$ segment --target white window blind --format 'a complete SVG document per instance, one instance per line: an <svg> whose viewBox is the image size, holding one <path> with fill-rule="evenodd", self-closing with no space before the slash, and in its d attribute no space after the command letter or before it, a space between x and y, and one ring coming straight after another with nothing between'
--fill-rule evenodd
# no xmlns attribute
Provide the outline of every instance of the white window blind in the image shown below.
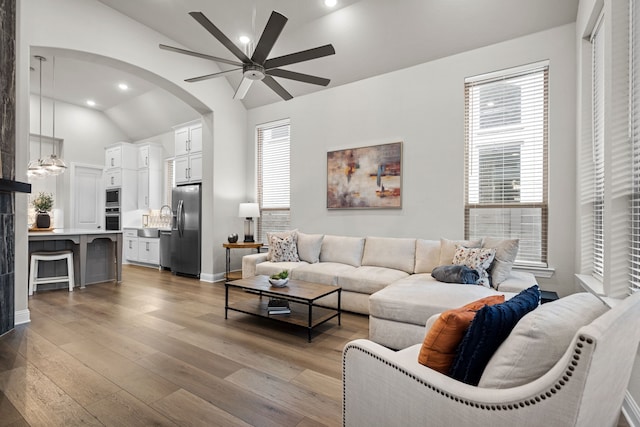
<svg viewBox="0 0 640 427"><path fill-rule="evenodd" d="M290 124L289 119L257 126L258 165L258 202L260 206L261 214L258 223L258 237L268 245L266 238L266 233L288 230L290 226Z"/></svg>
<svg viewBox="0 0 640 427"><path fill-rule="evenodd" d="M630 5L631 9L631 87L631 122L632 158L632 185L631 208L630 277L630 288L631 292L636 292L640 291L640 7L633 0Z"/></svg>
<svg viewBox="0 0 640 427"><path fill-rule="evenodd" d="M592 70L593 116L592 120L593 154L593 169L594 173L593 194L593 261L592 272L593 276L602 281L604 274L604 211L605 179L604 148L605 144L604 135L604 47L604 20L600 19L592 34L591 40L592 46Z"/></svg>
<svg viewBox="0 0 640 427"><path fill-rule="evenodd" d="M521 239L517 262L522 265L547 266L547 136L548 100L548 65L544 63L467 79L465 85L465 232L466 238L473 239L487 236Z"/></svg>

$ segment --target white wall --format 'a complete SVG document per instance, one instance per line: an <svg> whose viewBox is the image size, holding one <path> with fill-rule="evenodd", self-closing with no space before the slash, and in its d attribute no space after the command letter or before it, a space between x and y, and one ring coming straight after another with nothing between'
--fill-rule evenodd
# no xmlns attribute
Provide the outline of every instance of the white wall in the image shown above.
<svg viewBox="0 0 640 427"><path fill-rule="evenodd" d="M211 73L212 63L195 58L185 57L178 60L176 55L159 49L158 43L175 45L179 44L94 0L18 0L17 75L29 75L30 46L37 46L56 50L56 55L82 55L126 70L148 80L183 100L203 115L204 172L203 183L203 211L206 218L203 222L203 232L202 267L202 278L211 281L216 273L221 277L224 270L224 252L221 244L228 234L226 223L235 223L238 203L246 198L246 184L242 161L246 156L246 111L242 103L232 100L233 90L225 79L216 79L202 85L190 85L183 81L186 75ZM16 216L24 219L16 219L16 312L27 311L27 270L26 197L17 197ZM18 146L16 154L16 164L26 164L16 170L17 179L26 180L26 169L29 126L29 82L25 79L17 79L17 122Z"/></svg>
<svg viewBox="0 0 640 427"><path fill-rule="evenodd" d="M572 196L575 191L575 26L572 24L513 40L291 100L250 110L247 133L253 136L256 124L291 117L291 204L292 226L307 232L334 234L438 238L463 238L464 229L464 78L547 59L550 63L549 138L549 265L557 271L550 280L538 279L544 288L556 290L562 295L574 292L573 266L575 205ZM326 151L396 141L403 141L403 197L401 210L326 210ZM247 151L248 171L255 171L254 148ZM255 172L249 181L249 194L255 194Z"/></svg>
<svg viewBox="0 0 640 427"><path fill-rule="evenodd" d="M157 88L116 106L105 110L105 114L127 133L134 140L139 140L163 131L169 131L175 125L201 118L199 114L187 104L161 88Z"/></svg>
<svg viewBox="0 0 640 427"><path fill-rule="evenodd" d="M104 165L104 146L121 141L129 141L127 135L108 117L102 111L78 106L56 100L56 122L55 137L63 140L63 149L62 156L66 162L79 162L100 165ZM52 99L42 97L42 135L52 136ZM39 97L32 94L30 98L30 133L39 134Z"/></svg>
<svg viewBox="0 0 640 427"><path fill-rule="evenodd" d="M62 151L57 153L59 157L63 158L69 167L74 163L90 164L100 166L104 165L104 146L120 141L128 141L125 133L102 112L94 109L81 107L56 100L56 122L55 137L62 140ZM56 181L54 223L56 227L69 226L71 208L68 195L70 182L66 173L57 177L48 177L37 181ZM53 103L51 99L43 97L42 102L42 136L52 137L53 133L52 124L53 112L52 108ZM32 94L30 98L30 134L40 134L39 106L39 97ZM40 152L33 152L29 154L29 159L37 159ZM46 151L43 147L43 157L47 157L52 151Z"/></svg>

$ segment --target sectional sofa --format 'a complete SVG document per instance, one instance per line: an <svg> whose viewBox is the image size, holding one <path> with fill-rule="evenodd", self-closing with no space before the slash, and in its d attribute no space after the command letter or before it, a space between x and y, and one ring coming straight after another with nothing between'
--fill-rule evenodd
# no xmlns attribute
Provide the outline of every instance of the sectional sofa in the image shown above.
<svg viewBox="0 0 640 427"><path fill-rule="evenodd" d="M276 236L295 241L296 253L286 261L276 261L271 246L270 253L253 254L244 256L242 262L242 277L276 274L284 270L290 271L290 278L343 287L341 305L343 310L369 315L369 339L392 349L402 349L421 342L424 338L426 321L433 315L491 295L502 294L509 298L536 283L535 277L529 273L512 271L508 258L514 259L513 241L503 241L490 238L474 241L440 239L432 240L409 238L366 237L308 234L293 230ZM492 247L496 248L495 271L491 273L495 277L499 266L501 277L493 282L493 287L464 284L439 282L430 275L435 267L451 264L457 245L476 247ZM336 307L338 297L332 295L318 302L324 305Z"/></svg>

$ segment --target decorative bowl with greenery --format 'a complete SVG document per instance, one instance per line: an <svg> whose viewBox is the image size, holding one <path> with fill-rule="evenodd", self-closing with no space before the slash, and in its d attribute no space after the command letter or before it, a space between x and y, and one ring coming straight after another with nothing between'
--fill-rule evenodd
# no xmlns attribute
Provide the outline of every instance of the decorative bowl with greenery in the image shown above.
<svg viewBox="0 0 640 427"><path fill-rule="evenodd" d="M52 208L54 203L53 194L51 193L40 192L37 197L33 199L32 203L34 207L37 212L42 213L50 212Z"/></svg>

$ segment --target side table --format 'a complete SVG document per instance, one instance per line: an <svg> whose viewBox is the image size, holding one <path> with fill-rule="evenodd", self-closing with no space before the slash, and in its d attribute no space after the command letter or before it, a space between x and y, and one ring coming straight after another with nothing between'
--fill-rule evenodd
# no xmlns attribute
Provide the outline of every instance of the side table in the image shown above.
<svg viewBox="0 0 640 427"><path fill-rule="evenodd" d="M260 250L264 243L258 242L254 242L250 243L244 242L237 242L235 243L223 243L223 246L226 250L226 265L225 278L227 281L236 280L242 278L241 272L230 272L231 264L231 249L256 249L259 254Z"/></svg>

